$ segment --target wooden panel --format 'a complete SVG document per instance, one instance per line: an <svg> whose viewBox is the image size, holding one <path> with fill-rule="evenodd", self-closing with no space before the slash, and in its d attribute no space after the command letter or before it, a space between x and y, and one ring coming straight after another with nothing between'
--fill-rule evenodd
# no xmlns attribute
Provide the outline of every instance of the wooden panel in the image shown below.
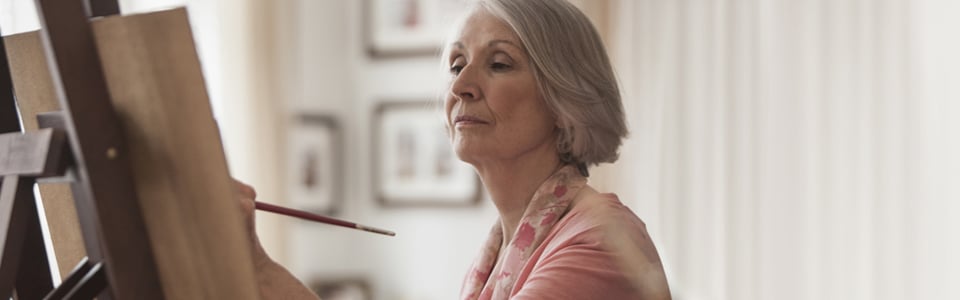
<svg viewBox="0 0 960 300"><path fill-rule="evenodd" d="M60 106L57 100L40 37L39 32L33 31L8 36L4 37L8 56L19 108L23 116L30 116L23 119L24 127L28 131L37 129L37 122L34 116L38 113L60 110Z"/></svg>
<svg viewBox="0 0 960 300"><path fill-rule="evenodd" d="M24 116L23 123L25 130L30 131L38 129L37 121L34 116L39 113L60 110L60 106L56 97L40 37L39 32L27 32L4 37L20 113ZM86 254L75 206L69 183L46 183L38 185L58 267L62 280Z"/></svg>
<svg viewBox="0 0 960 300"><path fill-rule="evenodd" d="M165 295L171 299L256 299L258 294L255 283L251 256L240 210L236 201L217 127L213 117L185 9L181 8L147 14L97 19L92 23L110 93L129 146L137 193L154 250Z"/></svg>
<svg viewBox="0 0 960 300"><path fill-rule="evenodd" d="M44 183L39 185L39 191L49 229L57 264L61 280L66 277L86 255L84 243L74 202L70 183Z"/></svg>

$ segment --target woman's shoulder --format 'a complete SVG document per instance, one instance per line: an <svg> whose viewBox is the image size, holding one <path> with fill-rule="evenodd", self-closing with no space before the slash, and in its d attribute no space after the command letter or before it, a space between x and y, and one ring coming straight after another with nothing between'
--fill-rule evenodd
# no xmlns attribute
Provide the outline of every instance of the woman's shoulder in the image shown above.
<svg viewBox="0 0 960 300"><path fill-rule="evenodd" d="M567 213L561 221L566 228L575 231L608 231L614 229L623 229L632 230L636 233L646 232L646 225L631 209L622 203L617 195L613 193L601 193L586 185L571 204Z"/></svg>
<svg viewBox="0 0 960 300"><path fill-rule="evenodd" d="M613 193L600 193L590 189L580 196L572 203L568 212L556 225L548 236L538 263L541 270L547 270L552 263L571 262L563 267L568 270L576 269L578 275L574 277L579 281L587 280L588 277L596 277L612 284L603 289L622 288L632 286L629 290L647 296L651 299L661 299L670 298L661 260L643 222Z"/></svg>
<svg viewBox="0 0 960 300"><path fill-rule="evenodd" d="M616 194L610 193L601 193L587 186L577 196L570 205L568 211L557 223L548 236L548 247L556 249L575 244L584 245L593 245L599 250L626 250L617 248L653 247L647 232L646 225L630 208L624 205Z"/></svg>

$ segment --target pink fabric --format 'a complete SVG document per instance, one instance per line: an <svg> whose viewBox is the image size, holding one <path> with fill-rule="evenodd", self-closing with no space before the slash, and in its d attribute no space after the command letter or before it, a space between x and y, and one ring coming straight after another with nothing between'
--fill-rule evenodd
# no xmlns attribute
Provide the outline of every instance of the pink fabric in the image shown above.
<svg viewBox="0 0 960 300"><path fill-rule="evenodd" d="M465 278L460 299L500 300L505 299L639 299L643 291L647 273L654 272L657 278L663 276L659 258L642 222L612 194L598 194L581 200L571 207L571 202L586 182L574 167L564 167L544 182L535 194L523 216L514 238L509 245L499 272L492 275L503 238L500 225L496 222L484 247Z"/></svg>

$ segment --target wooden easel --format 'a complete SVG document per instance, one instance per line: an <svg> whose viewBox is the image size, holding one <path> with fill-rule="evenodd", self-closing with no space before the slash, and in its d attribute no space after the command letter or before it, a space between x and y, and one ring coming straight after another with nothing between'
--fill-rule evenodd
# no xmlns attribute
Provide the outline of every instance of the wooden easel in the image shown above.
<svg viewBox="0 0 960 300"><path fill-rule="evenodd" d="M0 299L6 299L15 294L18 299L163 299L170 297L169 274L164 277L159 267L156 245L151 245L148 227L138 196L129 147L113 104L91 24L90 18L119 15L117 0L35 0L41 22L43 46L62 110L38 115L39 130L28 132L16 111L20 100L16 98L5 44L0 38L0 174L2 181L0 192L0 286ZM38 181L70 181L87 257L57 286L53 288L50 269L41 230L41 224L32 186ZM223 294L198 292L194 286L189 297L201 298ZM211 207L189 207L201 211L210 211ZM210 253L209 245L199 245L200 249ZM181 251L187 255L198 252Z"/></svg>
<svg viewBox="0 0 960 300"><path fill-rule="evenodd" d="M5 229L7 240L3 248L4 253L0 287L0 298L9 297L12 282L20 299L38 299L49 293L50 299L89 299L99 295L99 299L163 299L156 266L132 183L130 161L122 154L127 152L112 107L88 19L94 17L119 14L119 6L115 0L59 1L37 0L36 5L41 21L46 53L51 58L50 73L59 75L62 112L50 115L46 125L54 127L35 133L8 133L21 131L9 66L5 49L2 56L0 103L3 107L1 131L14 143L5 150L26 146L29 151L8 153L8 161L4 168L2 215L11 217ZM53 289L32 188L37 178L61 175L56 172L35 172L44 169L50 170L65 169L64 161L54 157L67 145L54 136L67 138L73 161L69 175L81 225L88 257L59 287ZM33 170L9 170L12 164L32 162ZM35 147L52 149L44 157L38 157ZM110 276L113 274L139 274L135 276ZM22 143L34 139L32 144Z"/></svg>

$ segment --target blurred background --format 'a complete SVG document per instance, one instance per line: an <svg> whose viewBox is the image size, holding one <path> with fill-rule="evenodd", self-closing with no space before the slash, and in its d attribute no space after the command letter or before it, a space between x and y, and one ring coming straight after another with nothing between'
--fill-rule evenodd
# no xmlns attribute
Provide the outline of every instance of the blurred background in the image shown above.
<svg viewBox="0 0 960 300"><path fill-rule="evenodd" d="M591 183L600 189L614 192L646 222L662 256L675 299L960 299L960 58L960 2L951 0L714 0L575 0L603 34L621 83L631 133L616 164L593 169ZM188 8L209 91L234 176L255 186L262 201L308 209L399 232L391 238L259 213L259 234L268 251L303 281L333 299L452 299L457 297L462 278L498 214L485 195L475 196L477 186L466 167L434 145L443 138L430 116L448 81L437 54L452 21L462 11L463 0L120 0L124 14L184 5ZM0 27L5 35L39 28L32 0L4 0L0 2Z"/></svg>

